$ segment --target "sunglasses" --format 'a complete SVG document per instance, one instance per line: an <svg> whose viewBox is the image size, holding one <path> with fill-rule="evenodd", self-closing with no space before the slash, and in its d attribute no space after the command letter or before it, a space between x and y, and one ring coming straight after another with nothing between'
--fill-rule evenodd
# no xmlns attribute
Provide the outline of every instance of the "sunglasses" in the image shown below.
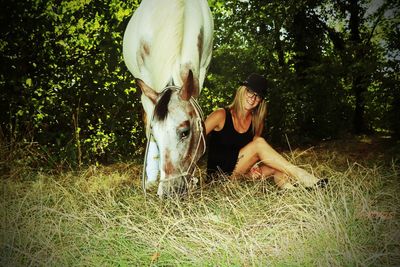
<svg viewBox="0 0 400 267"><path fill-rule="evenodd" d="M261 96L250 89L248 88L246 88L246 92L248 97L253 98L251 99L255 98L260 101L261 99L262 101L262 97Z"/></svg>

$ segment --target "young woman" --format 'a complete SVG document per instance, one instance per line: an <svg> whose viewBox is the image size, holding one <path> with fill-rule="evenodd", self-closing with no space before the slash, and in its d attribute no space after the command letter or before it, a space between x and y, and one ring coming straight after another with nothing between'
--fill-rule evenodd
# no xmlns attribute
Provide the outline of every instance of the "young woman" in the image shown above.
<svg viewBox="0 0 400 267"><path fill-rule="evenodd" d="M248 176L252 178L259 178L273 176L275 182L279 188L286 189L290 189L294 187L290 182L290 177L306 187L318 186L322 187L326 185L327 180L320 180L305 170L296 166L289 162L272 148L261 135L264 127L264 122L267 112L267 103L265 100L268 84L267 80L263 77L257 74L251 74L245 82L238 88L234 99L231 105L226 108L217 109L208 116L205 122L207 136L209 133L209 148L207 166L207 174L212 176L213 174L222 172L228 175L232 178L237 178L241 176Z"/></svg>

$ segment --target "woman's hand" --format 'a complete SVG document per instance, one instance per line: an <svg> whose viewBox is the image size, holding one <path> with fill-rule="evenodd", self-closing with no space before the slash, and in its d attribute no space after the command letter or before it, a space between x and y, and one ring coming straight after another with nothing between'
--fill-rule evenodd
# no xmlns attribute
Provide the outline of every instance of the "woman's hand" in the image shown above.
<svg viewBox="0 0 400 267"><path fill-rule="evenodd" d="M259 164L256 164L251 167L249 172L252 179L257 179L261 178L262 174L262 170Z"/></svg>

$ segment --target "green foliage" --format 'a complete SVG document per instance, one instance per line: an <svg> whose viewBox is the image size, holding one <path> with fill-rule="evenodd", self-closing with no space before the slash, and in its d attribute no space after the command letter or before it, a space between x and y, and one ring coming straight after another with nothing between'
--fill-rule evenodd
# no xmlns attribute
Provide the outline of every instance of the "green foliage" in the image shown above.
<svg viewBox="0 0 400 267"><path fill-rule="evenodd" d="M276 1L269 2L255 1L225 1L224 6L217 1L213 1L216 24L216 45L210 72L215 81L215 72L229 75L221 75L219 84L230 86L230 92L235 91L235 86L230 84L232 77L238 76L242 79L250 72L257 71L268 77L273 83L269 96L269 116L267 120L267 135L273 142L286 143L286 136L294 143L333 138L354 130L358 131L364 129L394 131L399 123L391 119L390 113L396 106L393 100L397 99L395 85L399 78L394 76L387 55L392 53L399 54L398 42L393 42L398 21L397 16L399 3L385 3L374 7L367 1L358 1L356 6L349 5L350 1L343 1L333 4L328 1ZM399 57L393 56L392 60L398 64ZM388 92L387 97L381 98L384 91ZM380 77L385 77L383 82Z"/></svg>
<svg viewBox="0 0 400 267"><path fill-rule="evenodd" d="M64 1L60 4L50 1L26 1L19 3L8 3L6 9L9 13L2 16L2 21L9 20L8 27L1 36L5 43L2 47L2 57L7 63L2 65L2 100L7 104L3 109L8 112L2 112L2 128L11 136L17 136L38 141L48 149L56 151L60 158L71 157L68 147L82 146L83 155L75 155L87 161L94 160L120 160L122 156L133 156L139 151L134 149L143 143L143 134L140 126L141 114L141 106L132 77L126 69L122 59L122 37L127 21L137 4L137 0L126 3L115 1L102 2L95 5L90 1ZM16 15L19 19L11 19ZM24 134L25 129L30 132Z"/></svg>
<svg viewBox="0 0 400 267"><path fill-rule="evenodd" d="M215 21L213 57L200 99L205 114L230 103L240 82L253 72L262 73L272 82L269 91L269 115L267 120L266 135L273 143L285 143L286 135L293 144L336 137L363 125L368 129L400 136L399 69L399 1L385 1L376 8L371 8L369 1L358 1L356 6L349 5L350 1L253 1L227 1L209 0ZM113 162L142 155L145 141L140 94L122 59L122 37L129 19L139 4L137 0L124 1L110 0L97 2L73 0L61 1L28 0L3 3L1 12L0 65L0 135L6 143L35 142L57 162L67 161L74 165L92 162Z"/></svg>

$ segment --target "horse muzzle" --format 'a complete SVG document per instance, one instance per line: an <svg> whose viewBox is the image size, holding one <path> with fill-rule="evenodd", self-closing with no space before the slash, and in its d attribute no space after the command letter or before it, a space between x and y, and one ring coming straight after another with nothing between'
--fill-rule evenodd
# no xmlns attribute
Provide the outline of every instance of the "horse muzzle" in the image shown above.
<svg viewBox="0 0 400 267"><path fill-rule="evenodd" d="M177 174L179 175L162 177L159 184L158 188L157 195L161 198L172 196L178 196L186 194L188 190L189 186L193 179L191 174Z"/></svg>

